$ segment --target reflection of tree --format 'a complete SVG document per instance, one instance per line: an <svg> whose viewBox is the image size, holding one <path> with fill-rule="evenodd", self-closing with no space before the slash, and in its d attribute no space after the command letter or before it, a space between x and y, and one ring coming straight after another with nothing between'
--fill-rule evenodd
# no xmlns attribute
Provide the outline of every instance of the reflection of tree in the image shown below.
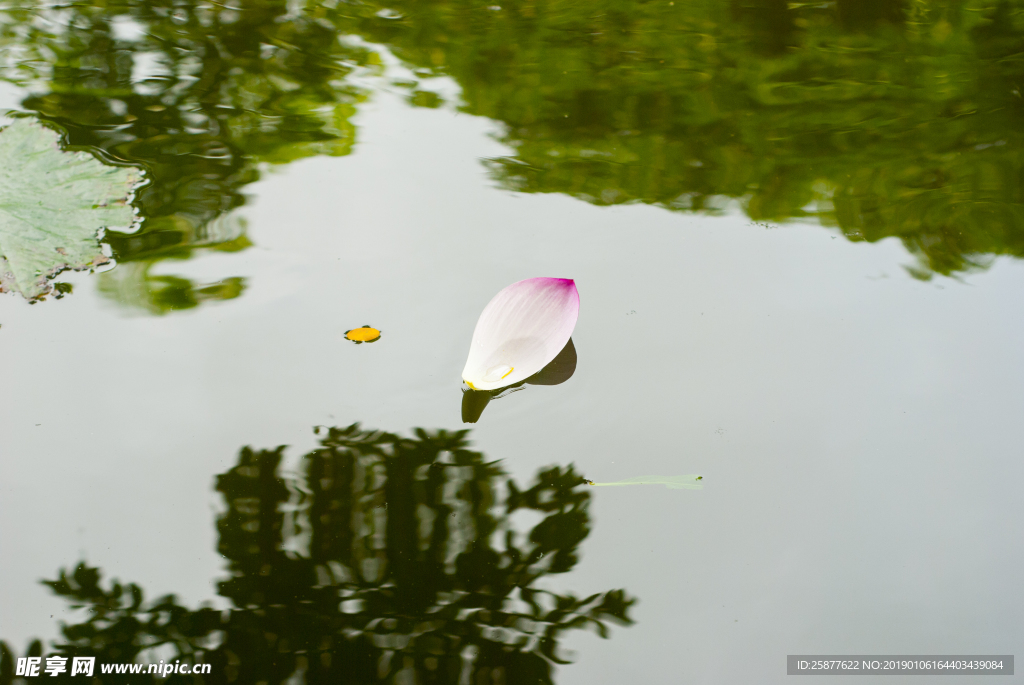
<svg viewBox="0 0 1024 685"><path fill-rule="evenodd" d="M145 166L151 182L139 191L137 203L145 220L138 235L107 235L119 263L183 257L196 247L211 246L206 224L244 201L242 187L260 178L260 164L278 164L317 154L343 155L349 152L355 136L349 118L363 94L344 78L355 68L373 60L371 52L342 42L339 12L316 5L307 10L285 0L247 0L229 5L191 0L62 5L58 8L39 2L0 3L0 77L27 86L33 94L22 105L65 128L72 146L89 146L113 158ZM239 288L215 292L215 300L238 295ZM166 312L158 297L148 308ZM170 289L175 292L197 288L178 284ZM224 239L238 249L237 235ZM176 300L199 302L194 294Z"/></svg>
<svg viewBox="0 0 1024 685"><path fill-rule="evenodd" d="M175 244L165 247L159 247L160 232L126 235L114 235L112 241L121 254L127 252L135 242L151 244L144 259L127 260L114 269L99 274L99 291L106 297L129 309L159 315L173 311L194 308L204 301L234 299L242 294L246 285L244 277L232 277L212 283L197 284L189 279L173 275L154 275L151 270L163 261L186 260L198 251L237 252L252 245L245 234L245 223L230 213L208 222L198 230L183 229L189 235L185 245Z"/></svg>
<svg viewBox="0 0 1024 685"><path fill-rule="evenodd" d="M351 35L388 46L420 76L449 75L460 84L465 110L503 122L511 156L490 161L491 171L504 186L527 192L562 192L600 205L640 201L682 211L717 211L737 200L757 220L808 219L839 227L851 241L898 237L921 260L921 277L984 266L994 254L1024 255L1024 0L953 1L843 0L832 3L788 3L781 0L678 0L674 3L612 0L578 3L537 3L530 0L367 0L339 3L244 0L229 4L189 0L72 4L42 11L42 3L0 1L0 78L32 86L34 94L22 104L67 128L72 144L96 146L114 157L146 165L154 182L139 194L145 220L141 239L113 241L119 260L145 260L157 250L194 245L206 221L244 202L242 188L259 177L261 163L281 163L316 154L347 155L356 134L349 118L365 94L351 83L353 69L379 65L377 55L342 38ZM408 80L411 104L436 108L439 96Z"/></svg>
<svg viewBox="0 0 1024 685"><path fill-rule="evenodd" d="M612 0L583 3L502 3L441 0L373 0L359 33L389 45L400 58L431 73L449 73L462 85L466 111L505 122L504 142L515 150L511 157L491 161L492 172L504 186L527 192L563 192L600 205L641 201L684 211L716 211L738 198L752 219L782 221L807 217L840 228L849 239L874 241L895 235L920 259L924 276L984 266L988 254L1024 255L1024 5L1022 0L903 2L896 0L841 0L836 3L788 3L781 0L678 0L674 3ZM379 18L372 10L386 6L405 17L401 20Z"/></svg>
<svg viewBox="0 0 1024 685"><path fill-rule="evenodd" d="M82 565L46 584L77 606L88 607L93 614L86 622L62 627L65 640L57 649L64 656L97 656L97 663L131 661L158 647L160 658L213 664L212 673L203 682L279 683L294 677L306 682L551 683L551 663L562 663L557 642L566 630L590 626L606 637L608 620L629 624L627 610L634 601L618 590L582 598L539 590L534 583L547 574L568 572L578 560L578 547L589 532L588 493L572 467L542 470L531 487L522 491L482 454L467 449L466 431L428 433L418 429L414 439L352 427L323 429L321 446L304 457L299 478L282 475L283 450L242 450L238 465L217 478L228 509L218 520L219 552L229 560L230 578L220 583L218 592L233 603L230 611L184 608L171 595L147 604L137 585L102 587L99 570ZM522 509L543 517L525 536L515 531L510 518ZM4 647L0 685L10 682L11 653Z"/></svg>

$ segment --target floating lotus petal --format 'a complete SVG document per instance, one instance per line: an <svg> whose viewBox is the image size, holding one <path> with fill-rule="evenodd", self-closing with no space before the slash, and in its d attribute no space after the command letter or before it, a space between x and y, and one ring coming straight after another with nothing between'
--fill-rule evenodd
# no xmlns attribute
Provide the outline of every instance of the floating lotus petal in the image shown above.
<svg viewBox="0 0 1024 685"><path fill-rule="evenodd" d="M467 361L463 373L463 379L473 390L495 390L523 381L539 371L559 354L567 344L577 321L579 309L579 296L573 279L540 277L519 281L500 291L484 308L475 328Z"/></svg>

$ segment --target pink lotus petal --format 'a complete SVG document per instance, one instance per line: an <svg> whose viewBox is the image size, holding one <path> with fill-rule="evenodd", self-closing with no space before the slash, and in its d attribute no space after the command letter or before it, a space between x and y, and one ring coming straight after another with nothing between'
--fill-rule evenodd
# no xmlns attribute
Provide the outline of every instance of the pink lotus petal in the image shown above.
<svg viewBox="0 0 1024 685"><path fill-rule="evenodd" d="M520 281L503 289L485 306L474 331L469 354L463 373L463 380L472 388L479 390L495 390L522 381L539 371L561 352L573 332L579 314L579 296L574 281L569 279L539 277Z"/></svg>

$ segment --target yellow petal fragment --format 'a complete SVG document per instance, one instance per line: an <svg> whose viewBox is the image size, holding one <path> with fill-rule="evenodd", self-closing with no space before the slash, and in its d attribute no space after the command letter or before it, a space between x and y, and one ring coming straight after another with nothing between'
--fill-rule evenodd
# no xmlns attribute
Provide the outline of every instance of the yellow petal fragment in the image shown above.
<svg viewBox="0 0 1024 685"><path fill-rule="evenodd" d="M348 340L358 343L368 342L373 342L380 338L381 332L377 329L367 326L346 331L345 336Z"/></svg>

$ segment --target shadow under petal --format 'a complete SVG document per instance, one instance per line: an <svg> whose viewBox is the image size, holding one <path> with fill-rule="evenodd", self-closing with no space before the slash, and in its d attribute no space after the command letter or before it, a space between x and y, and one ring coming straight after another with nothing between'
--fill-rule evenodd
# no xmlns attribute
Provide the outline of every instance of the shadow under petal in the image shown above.
<svg viewBox="0 0 1024 685"><path fill-rule="evenodd" d="M515 389L521 389L523 385L557 385L565 382L571 378L576 370L577 360L577 354L571 337L558 355L542 369L532 376L518 383L494 390L482 390L468 389L463 391L462 406L462 422L467 423L476 423L480 418L484 410L492 399L499 399Z"/></svg>
<svg viewBox="0 0 1024 685"><path fill-rule="evenodd" d="M565 382L571 378L576 370L577 360L577 354L571 337L559 354L542 369L532 376L526 379L525 383L533 385L557 385Z"/></svg>

